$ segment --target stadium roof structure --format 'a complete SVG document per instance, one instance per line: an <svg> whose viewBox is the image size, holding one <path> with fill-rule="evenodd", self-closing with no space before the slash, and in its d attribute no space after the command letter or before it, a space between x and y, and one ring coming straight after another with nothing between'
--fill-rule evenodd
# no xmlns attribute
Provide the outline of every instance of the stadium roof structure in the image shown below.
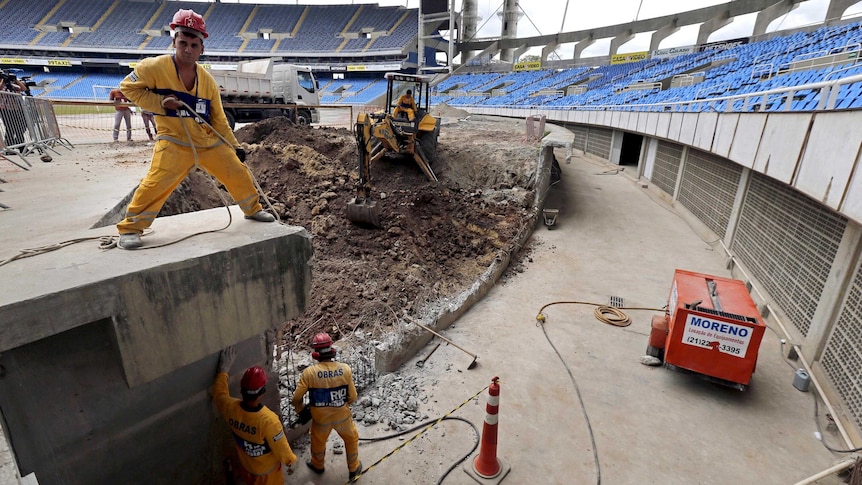
<svg viewBox="0 0 862 485"><path fill-rule="evenodd" d="M753 35L758 36L766 33L767 28L771 22L797 8L805 0L736 0L722 4L650 19L641 20L596 28L534 37L505 39L495 38L458 43L458 52L481 52L480 56L491 58L501 51L514 48L515 59L531 48L542 47L542 60L546 61L548 56L561 44L575 43L574 60L580 59L581 53L598 39L611 38L610 56L616 54L621 46L632 39L636 33L652 32L649 51L657 50L661 41L678 31L682 27L690 25L701 24L696 44L705 44L711 34L731 23L735 17L757 12ZM830 0L826 15L827 22L840 19L842 13L857 2L856 0Z"/></svg>

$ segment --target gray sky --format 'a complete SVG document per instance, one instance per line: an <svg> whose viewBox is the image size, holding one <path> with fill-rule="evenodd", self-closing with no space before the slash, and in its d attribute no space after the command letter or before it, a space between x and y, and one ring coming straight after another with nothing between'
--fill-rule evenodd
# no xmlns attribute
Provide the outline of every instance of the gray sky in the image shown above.
<svg viewBox="0 0 862 485"><path fill-rule="evenodd" d="M520 0L520 6L524 14L518 25L518 37L553 34L561 31L571 31L629 22L636 19L645 19L725 3L727 0L614 0L596 1L570 0L566 11L566 0ZM819 23L824 19L829 0L807 0L793 11L773 22L767 31L779 30ZM502 0L477 0L481 28L477 37L499 36L501 23L496 13L502 10ZM382 6L406 6L410 8L418 8L420 0L238 0L244 3L323 4L376 3ZM729 25L713 34L709 40L714 41L747 36L752 34L756 13L738 17ZM696 40L698 25L683 28L662 42L661 48L692 45ZM648 50L650 33L642 33L620 48L621 53ZM599 40L584 51L584 57L607 55L611 39ZM862 1L846 11L843 18L862 15ZM571 57L573 45L563 45L557 53L564 58ZM460 12L462 0L455 0L455 10ZM567 13L563 24L563 11ZM532 51L527 54L538 54Z"/></svg>

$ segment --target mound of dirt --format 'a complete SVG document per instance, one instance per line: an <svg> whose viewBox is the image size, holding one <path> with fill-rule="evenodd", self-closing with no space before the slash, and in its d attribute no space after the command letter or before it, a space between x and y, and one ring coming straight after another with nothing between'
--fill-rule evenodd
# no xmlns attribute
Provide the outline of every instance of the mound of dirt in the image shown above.
<svg viewBox="0 0 862 485"><path fill-rule="evenodd" d="M522 142L523 123L509 121L465 120L442 126L437 159L432 166L440 181L436 183L428 182L412 159L383 158L372 167L373 196L381 208L382 229L360 228L346 219L346 202L355 195L357 176L356 142L350 130L324 127L296 127L277 117L244 127L236 135L249 152L247 163L283 222L307 228L313 236L314 251L311 298L305 313L285 325L287 335L307 335L326 330L336 339L359 328L376 336L386 331L402 311L417 315L431 302L462 292L481 274L528 221L527 207L532 203L532 186L539 146ZM170 198L161 214L167 215L217 207L222 205L206 175L199 172L191 175Z"/></svg>

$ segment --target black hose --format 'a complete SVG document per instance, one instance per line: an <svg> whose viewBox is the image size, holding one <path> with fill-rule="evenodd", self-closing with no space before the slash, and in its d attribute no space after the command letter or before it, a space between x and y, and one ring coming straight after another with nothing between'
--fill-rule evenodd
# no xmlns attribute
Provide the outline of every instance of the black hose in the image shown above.
<svg viewBox="0 0 862 485"><path fill-rule="evenodd" d="M591 424L579 387L572 371L567 363L551 340L545 328L544 324L540 324L541 328L546 339L552 348L566 370L574 387L582 412L587 428L592 448L593 454L596 478L596 484L601 485L601 468L594 433Z"/></svg>
<svg viewBox="0 0 862 485"><path fill-rule="evenodd" d="M464 418L452 416L446 416L439 419L440 421L445 420L456 420L464 422L470 425L473 430L475 435L474 440L474 444L470 451L453 463L440 477L437 482L437 485L440 485L447 476L460 464L465 460L478 448L480 441L480 436L477 427L470 421ZM366 441L370 442L383 441L399 437L434 423L439 420L436 419L415 425L416 426L394 434L370 438L359 438L359 441Z"/></svg>
<svg viewBox="0 0 862 485"><path fill-rule="evenodd" d="M823 438L824 436L818 419L819 415L818 395L817 391L813 393L814 401L814 419L816 427L820 437L820 441L827 450L837 453L853 453L857 452L862 451L862 447L860 447L849 449L837 449L830 446L825 442Z"/></svg>

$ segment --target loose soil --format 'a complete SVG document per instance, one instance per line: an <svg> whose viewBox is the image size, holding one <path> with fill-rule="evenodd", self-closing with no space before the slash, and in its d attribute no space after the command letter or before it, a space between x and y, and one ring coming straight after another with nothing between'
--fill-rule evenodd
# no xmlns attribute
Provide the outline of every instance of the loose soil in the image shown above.
<svg viewBox="0 0 862 485"><path fill-rule="evenodd" d="M482 274L501 252L510 248L513 237L528 223L528 209L533 200L533 188L539 145L523 141L523 122L475 118L446 120L440 131L438 153L432 167L440 182L428 182L413 160L385 157L372 167L373 196L381 207L382 228L362 228L346 220L346 202L356 194L357 170L356 142L351 131L341 128L292 126L279 117L238 129L237 137L248 152L247 163L282 222L307 228L313 236L313 261L311 299L304 314L285 324L285 334L306 338L317 331L328 331L336 340L358 329L377 337L386 332L402 313L420 315L432 303L464 291ZM217 207L222 204L206 175L198 171L187 178L169 199L160 215L168 215Z"/></svg>

